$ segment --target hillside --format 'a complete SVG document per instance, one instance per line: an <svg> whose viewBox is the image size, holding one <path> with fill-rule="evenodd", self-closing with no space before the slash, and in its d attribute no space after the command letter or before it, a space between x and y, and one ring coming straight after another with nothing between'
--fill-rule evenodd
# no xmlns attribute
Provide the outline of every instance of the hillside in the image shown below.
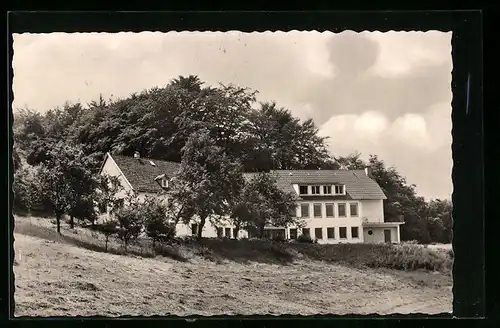
<svg viewBox="0 0 500 328"><path fill-rule="evenodd" d="M212 261L194 256L183 262L164 257L148 258L110 254L77 247L66 242L35 237L38 227L30 223L31 231L16 219L15 240L16 263L15 268L15 316L79 316L102 315L109 316L132 315L172 315L273 314L299 314L310 315L320 313L348 314L389 313L434 313L451 312L452 293L450 275L418 271L408 272L385 269L356 268L339 264L310 260L305 258L282 264L260 262ZM63 234L70 234L69 230L63 230Z"/></svg>

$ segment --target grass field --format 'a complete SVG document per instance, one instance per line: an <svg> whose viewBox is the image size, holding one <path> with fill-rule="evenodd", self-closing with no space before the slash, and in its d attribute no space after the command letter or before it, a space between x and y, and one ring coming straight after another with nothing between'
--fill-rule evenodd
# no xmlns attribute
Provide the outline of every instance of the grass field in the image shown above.
<svg viewBox="0 0 500 328"><path fill-rule="evenodd" d="M239 242L219 244L208 240L202 246L179 245L169 250L167 256L148 254L141 245L132 246L132 252L137 255L120 255L120 248L116 241L111 242L110 251L117 254L102 253L102 236L97 236L82 228L72 231L63 225L63 237L57 236L50 220L34 218L16 218L15 237L15 316L165 315L170 314L184 316L188 315L259 314L341 314L434 313L451 312L451 277L447 263L440 264L441 271L417 270L405 271L379 267L367 267L370 261L356 266L350 255L339 258L341 252L325 252L327 261L318 261L316 245L295 245L291 248L272 246L268 243L250 244L255 249L244 252L235 245L244 245ZM352 254L359 256L360 249L356 249ZM345 254L347 249L335 248Z"/></svg>

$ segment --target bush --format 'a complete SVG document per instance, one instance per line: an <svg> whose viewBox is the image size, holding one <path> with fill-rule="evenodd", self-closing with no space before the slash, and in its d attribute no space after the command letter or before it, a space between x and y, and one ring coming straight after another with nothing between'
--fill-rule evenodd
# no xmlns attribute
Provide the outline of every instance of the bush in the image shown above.
<svg viewBox="0 0 500 328"><path fill-rule="evenodd" d="M136 239L139 235L142 229L142 224L141 213L137 207L127 207L129 206L117 209L114 214L118 223L118 227L117 232L118 238L123 241L125 248L125 252L127 249L127 247L130 241Z"/></svg>
<svg viewBox="0 0 500 328"><path fill-rule="evenodd" d="M145 226L145 233L152 241L154 250L157 241L166 241L175 237L176 231L176 225L167 221L167 207L160 198L147 198L145 202L140 205L140 210Z"/></svg>
<svg viewBox="0 0 500 328"><path fill-rule="evenodd" d="M314 240L308 235L307 235L302 234L298 236L297 241L301 243L314 243Z"/></svg>
<svg viewBox="0 0 500 328"><path fill-rule="evenodd" d="M373 267L383 267L404 270L410 270L423 269L435 271L448 271L451 267L451 259L442 253L434 250L416 245L407 244L391 245L385 245L372 245L371 255L367 261L367 265Z"/></svg>
<svg viewBox="0 0 500 328"><path fill-rule="evenodd" d="M279 235L275 235L273 236L272 236L271 240L275 242L284 242L287 240L283 237L285 236Z"/></svg>

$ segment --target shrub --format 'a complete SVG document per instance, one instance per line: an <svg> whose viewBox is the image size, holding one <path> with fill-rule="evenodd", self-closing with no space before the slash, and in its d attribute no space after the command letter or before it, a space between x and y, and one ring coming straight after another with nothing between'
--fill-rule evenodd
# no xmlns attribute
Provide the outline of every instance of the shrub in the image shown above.
<svg viewBox="0 0 500 328"><path fill-rule="evenodd" d="M308 235L307 235L302 234L298 236L297 241L303 243L314 243L314 240Z"/></svg>
<svg viewBox="0 0 500 328"><path fill-rule="evenodd" d="M366 264L371 267L383 267L404 270L410 270L423 269L437 271L448 271L451 267L451 259L440 252L427 248L416 245L409 244L389 245L381 244L379 245L369 245L372 247L371 254L367 259Z"/></svg>
<svg viewBox="0 0 500 328"><path fill-rule="evenodd" d="M271 240L277 242L285 242L285 240L284 236L280 235L276 235L272 236Z"/></svg>
<svg viewBox="0 0 500 328"><path fill-rule="evenodd" d="M154 250L156 242L161 240L166 241L173 238L175 235L176 229L176 225L167 221L167 206L163 203L161 199L155 198L148 198L144 203L140 205L140 210L144 221L146 234L152 241Z"/></svg>
<svg viewBox="0 0 500 328"><path fill-rule="evenodd" d="M127 249L127 247L130 241L136 239L139 235L142 229L141 213L136 206L132 207L125 207L117 209L114 214L118 223L118 227L117 232L118 238L123 241L125 248L125 252Z"/></svg>

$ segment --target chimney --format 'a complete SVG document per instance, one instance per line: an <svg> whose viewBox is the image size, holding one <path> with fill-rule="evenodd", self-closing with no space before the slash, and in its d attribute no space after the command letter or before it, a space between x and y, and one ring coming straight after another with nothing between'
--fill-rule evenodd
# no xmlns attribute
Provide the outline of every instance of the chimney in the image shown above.
<svg viewBox="0 0 500 328"><path fill-rule="evenodd" d="M366 165L365 168L365 172L366 176L371 177L369 178L373 178L372 171L372 169L370 165Z"/></svg>
<svg viewBox="0 0 500 328"><path fill-rule="evenodd" d="M140 153L137 151L135 151L134 156L134 158L139 159L140 157Z"/></svg>

